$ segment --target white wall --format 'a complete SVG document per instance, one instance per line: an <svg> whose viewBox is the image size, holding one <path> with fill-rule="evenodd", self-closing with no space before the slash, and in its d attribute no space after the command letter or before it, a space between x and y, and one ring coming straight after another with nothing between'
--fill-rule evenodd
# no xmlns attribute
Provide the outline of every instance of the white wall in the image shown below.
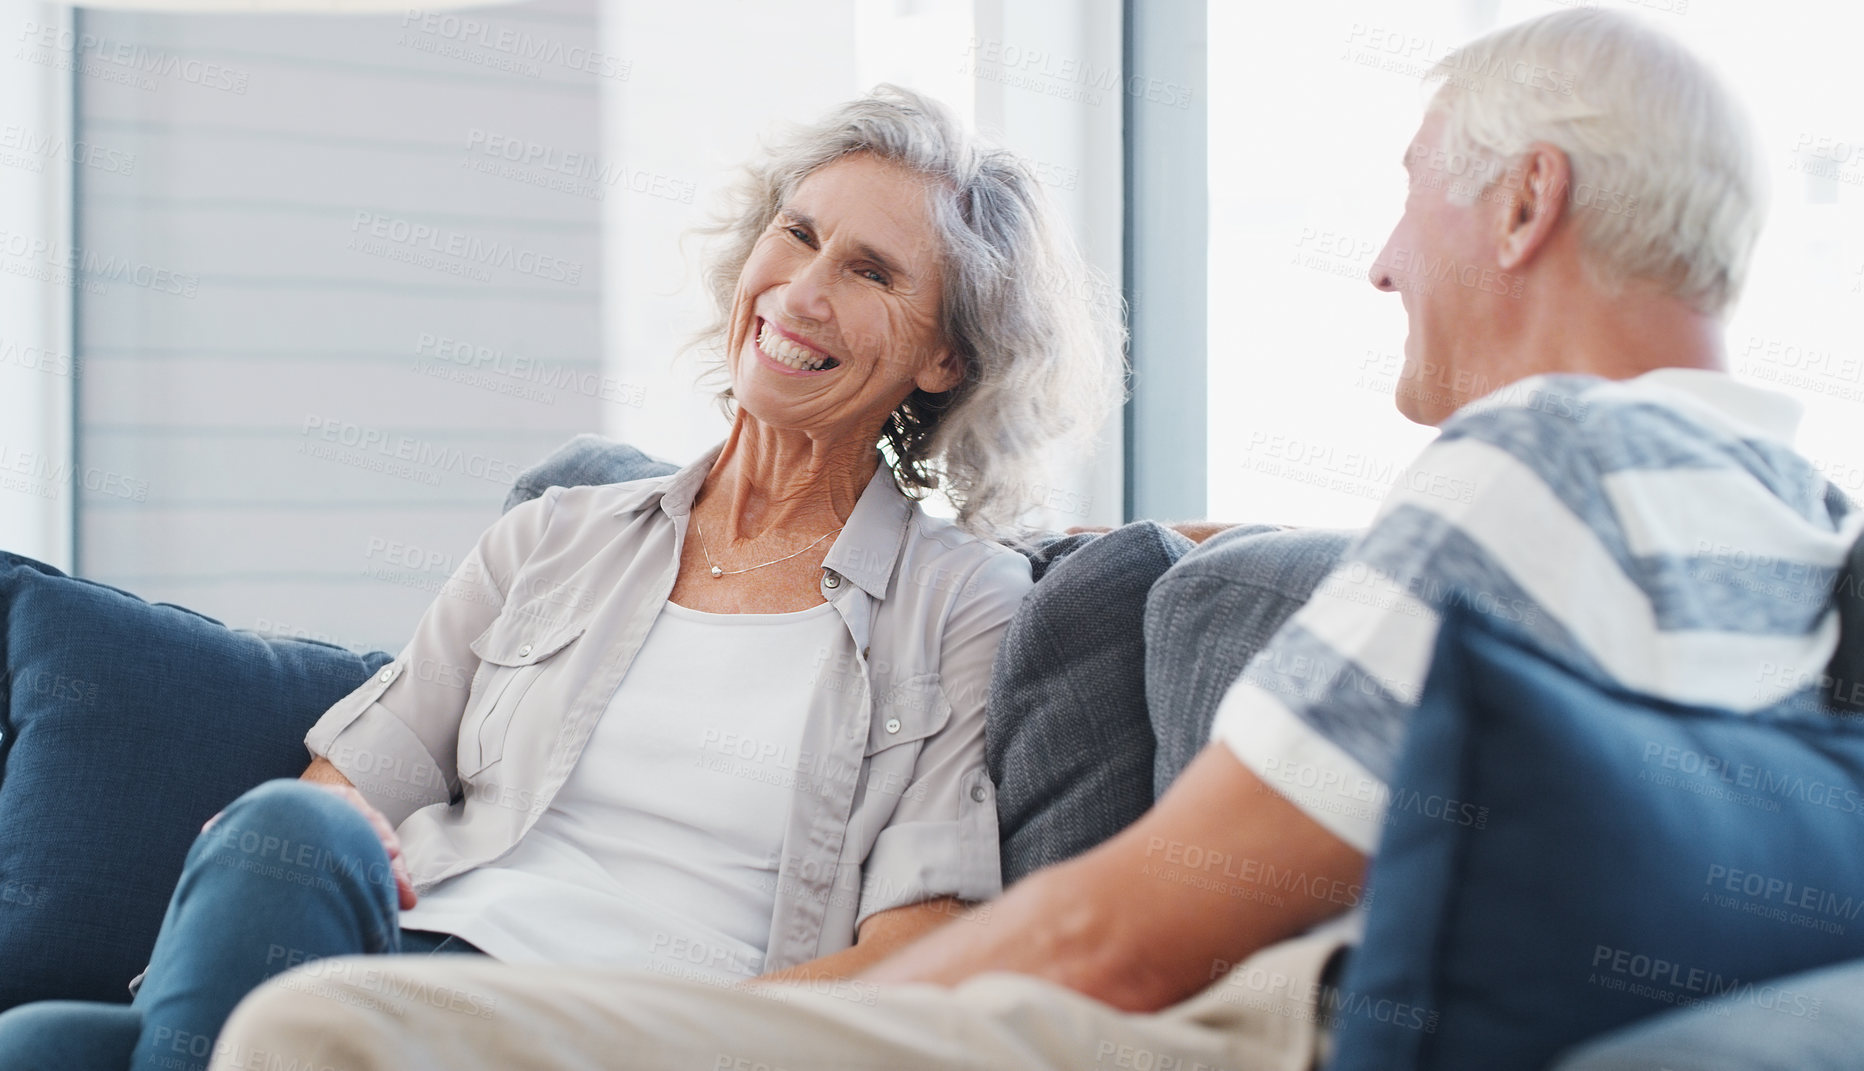
<svg viewBox="0 0 1864 1071"><path fill-rule="evenodd" d="M602 265L598 199L620 196L595 166L601 83L627 75L626 60L597 50L594 0L547 1L443 15L259 17L83 13L83 31L143 55L183 55L200 78L142 76L103 55L81 83L78 136L135 160L133 171L80 173L77 246L95 267L78 293L80 460L116 477L82 497L77 561L85 575L245 626L397 650L441 583L498 511L514 476L572 435L601 426L601 411L640 402L629 386L600 380Z"/></svg>
<svg viewBox="0 0 1864 1071"><path fill-rule="evenodd" d="M72 161L91 159L84 146L74 144L70 128L70 76L51 65L10 60L0 63L0 549L32 557L69 571L72 565L73 487L79 484L71 450L72 390L76 365L71 351L71 277L58 252L68 248L71 223L69 196ZM56 4L14 4L0 26L16 35L31 27L68 27L72 13Z"/></svg>

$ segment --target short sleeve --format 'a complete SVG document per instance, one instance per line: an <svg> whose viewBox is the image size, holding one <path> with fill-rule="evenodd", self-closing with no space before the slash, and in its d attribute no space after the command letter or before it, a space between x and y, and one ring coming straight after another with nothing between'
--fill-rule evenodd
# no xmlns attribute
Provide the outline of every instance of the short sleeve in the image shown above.
<svg viewBox="0 0 1864 1071"><path fill-rule="evenodd" d="M1262 780L1348 844L1371 855L1383 826L1391 776L1431 661L1444 608L1454 601L1557 642L1558 624L1549 620L1541 596L1562 586L1612 584L1617 606L1638 595L1591 533L1616 530L1615 520L1581 517L1574 504L1593 501L1598 476L1579 436L1538 414L1503 408L1458 423L1400 474L1372 524L1305 604L1252 660L1220 704L1211 732ZM1524 447L1523 427L1538 432L1532 451Z"/></svg>
<svg viewBox="0 0 1864 1071"><path fill-rule="evenodd" d="M927 740L917 758L912 777L887 827L880 832L863 866L861 899L856 925L885 910L946 896L968 901L990 900L1002 892L995 791L984 761L984 715L996 652L1023 598L1033 586L1028 561L1021 554L994 548L961 588L940 636L939 697L951 710L943 728Z"/></svg>

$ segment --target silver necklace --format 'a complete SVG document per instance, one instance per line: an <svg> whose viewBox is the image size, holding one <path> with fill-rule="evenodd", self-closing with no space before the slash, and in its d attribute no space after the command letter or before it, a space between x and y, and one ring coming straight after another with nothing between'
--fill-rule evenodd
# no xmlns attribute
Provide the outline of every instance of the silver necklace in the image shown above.
<svg viewBox="0 0 1864 1071"><path fill-rule="evenodd" d="M807 546L791 554L747 568L728 571L713 563L706 544L702 524L694 514L693 521L698 532L702 550L712 578L719 579L725 576L741 574L794 558L818 545L824 540L842 530L845 525L826 533Z"/></svg>

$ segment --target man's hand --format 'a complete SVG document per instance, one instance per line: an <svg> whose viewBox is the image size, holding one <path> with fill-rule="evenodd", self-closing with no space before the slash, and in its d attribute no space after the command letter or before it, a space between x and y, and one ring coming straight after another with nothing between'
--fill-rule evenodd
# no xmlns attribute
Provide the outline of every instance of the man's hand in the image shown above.
<svg viewBox="0 0 1864 1071"><path fill-rule="evenodd" d="M1032 874L987 908L931 934L859 977L876 982L927 982L950 985L989 971L1008 971L1040 977L1127 1011L1153 1011L1179 1002L1209 985L1235 962L1358 904L1366 859L1261 781L1220 742L1204 750L1153 808L1126 830L1082 856Z"/></svg>

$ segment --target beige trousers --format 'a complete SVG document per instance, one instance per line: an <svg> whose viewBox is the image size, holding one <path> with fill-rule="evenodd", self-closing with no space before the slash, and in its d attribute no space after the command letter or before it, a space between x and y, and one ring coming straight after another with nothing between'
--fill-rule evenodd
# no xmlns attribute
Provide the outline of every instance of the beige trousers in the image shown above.
<svg viewBox="0 0 1864 1071"><path fill-rule="evenodd" d="M1193 998L1155 1014L1127 1014L1053 984L1014 974L987 974L952 989L923 985L880 987L856 981L737 987L644 971L504 965L474 957L347 957L308 964L274 979L242 1002L220 1037L210 1071L488 1071L648 1068L687 1071L840 1071L846 1069L1009 1071L1308 1071L1316 1064L1321 1031L1316 1021L1320 974L1339 940L1309 935L1262 950Z"/></svg>

